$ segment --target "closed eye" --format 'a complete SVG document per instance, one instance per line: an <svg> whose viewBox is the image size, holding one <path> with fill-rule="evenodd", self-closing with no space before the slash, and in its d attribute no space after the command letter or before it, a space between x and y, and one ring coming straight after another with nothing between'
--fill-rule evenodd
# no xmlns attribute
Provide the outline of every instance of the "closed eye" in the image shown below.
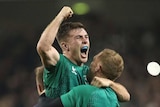
<svg viewBox="0 0 160 107"><path fill-rule="evenodd" d="M82 39L84 37L82 35L78 35L74 38L78 39ZM89 36L87 35L85 35L84 38L89 38Z"/></svg>
<svg viewBox="0 0 160 107"><path fill-rule="evenodd" d="M79 35L78 36L77 34L76 39L80 39L84 36Z"/></svg>
<svg viewBox="0 0 160 107"><path fill-rule="evenodd" d="M89 38L89 36L87 35L85 35L85 38Z"/></svg>

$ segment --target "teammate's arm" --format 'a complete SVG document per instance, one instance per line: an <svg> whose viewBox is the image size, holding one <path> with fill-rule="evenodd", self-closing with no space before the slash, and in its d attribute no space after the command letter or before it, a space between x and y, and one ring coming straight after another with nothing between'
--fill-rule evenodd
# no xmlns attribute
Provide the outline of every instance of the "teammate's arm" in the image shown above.
<svg viewBox="0 0 160 107"><path fill-rule="evenodd" d="M121 103L122 102L130 101L130 95L126 88L122 85L118 83L111 81L110 87L115 91L118 97L118 99Z"/></svg>
<svg viewBox="0 0 160 107"><path fill-rule="evenodd" d="M125 102L130 100L130 95L126 88L122 85L120 84L105 78L95 77L94 77L91 83L93 85L99 87L111 87L116 93L119 101L121 102Z"/></svg>
<svg viewBox="0 0 160 107"><path fill-rule="evenodd" d="M59 57L60 57L58 52L52 45L55 39L59 28L61 23L63 22L63 20L67 18L72 16L73 13L70 7L64 6L58 14L46 28L43 32L38 42L37 47L38 54L39 54L43 64L46 68L52 67L51 66L56 64L59 59Z"/></svg>
<svg viewBox="0 0 160 107"><path fill-rule="evenodd" d="M43 78L43 73L44 67L42 66L38 66L40 67L36 67L34 71L35 73L36 79L36 83L38 94L41 95L44 91Z"/></svg>

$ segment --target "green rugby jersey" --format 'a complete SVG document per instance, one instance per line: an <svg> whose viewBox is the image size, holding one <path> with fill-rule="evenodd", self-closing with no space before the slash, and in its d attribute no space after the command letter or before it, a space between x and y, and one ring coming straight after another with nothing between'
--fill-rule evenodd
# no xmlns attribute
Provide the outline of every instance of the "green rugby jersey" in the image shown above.
<svg viewBox="0 0 160 107"><path fill-rule="evenodd" d="M111 88L99 88L89 85L82 85L78 86L74 88L68 93L61 96L61 100L64 107L120 107L116 94Z"/></svg>
<svg viewBox="0 0 160 107"><path fill-rule="evenodd" d="M57 63L53 68L51 71L49 71L45 68L44 70L43 79L45 90L46 90L45 93L47 97L56 98L63 94L67 93L69 91L74 87L79 85L86 84L86 74L88 71L88 66L84 65L82 66L78 66L73 63L63 55L61 53L60 55L60 59Z"/></svg>

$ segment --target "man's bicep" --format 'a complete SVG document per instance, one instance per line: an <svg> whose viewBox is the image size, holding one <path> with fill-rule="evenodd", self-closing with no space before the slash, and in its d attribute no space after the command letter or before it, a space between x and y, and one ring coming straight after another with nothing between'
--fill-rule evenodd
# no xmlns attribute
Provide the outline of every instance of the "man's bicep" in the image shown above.
<svg viewBox="0 0 160 107"><path fill-rule="evenodd" d="M110 87L116 92L118 99L120 102L125 102L130 100L130 95L126 88L122 85L119 83L113 82L113 83Z"/></svg>

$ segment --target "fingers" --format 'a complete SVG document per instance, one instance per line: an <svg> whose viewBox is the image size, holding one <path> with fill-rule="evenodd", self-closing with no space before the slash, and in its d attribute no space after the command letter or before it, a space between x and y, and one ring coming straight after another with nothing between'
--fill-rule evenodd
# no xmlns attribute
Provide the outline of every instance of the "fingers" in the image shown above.
<svg viewBox="0 0 160 107"><path fill-rule="evenodd" d="M93 85L99 87L109 87L112 83L112 81L106 78L96 77L94 77L91 83L91 85Z"/></svg>
<svg viewBox="0 0 160 107"><path fill-rule="evenodd" d="M98 79L100 78L94 77L92 81L91 80L91 85L93 85L97 87L102 87L101 81Z"/></svg>
<svg viewBox="0 0 160 107"><path fill-rule="evenodd" d="M70 11L69 14L69 18L72 17L73 13L73 11Z"/></svg>
<svg viewBox="0 0 160 107"><path fill-rule="evenodd" d="M73 13L72 9L69 7L68 8L68 16L65 18L69 18L72 17Z"/></svg>

